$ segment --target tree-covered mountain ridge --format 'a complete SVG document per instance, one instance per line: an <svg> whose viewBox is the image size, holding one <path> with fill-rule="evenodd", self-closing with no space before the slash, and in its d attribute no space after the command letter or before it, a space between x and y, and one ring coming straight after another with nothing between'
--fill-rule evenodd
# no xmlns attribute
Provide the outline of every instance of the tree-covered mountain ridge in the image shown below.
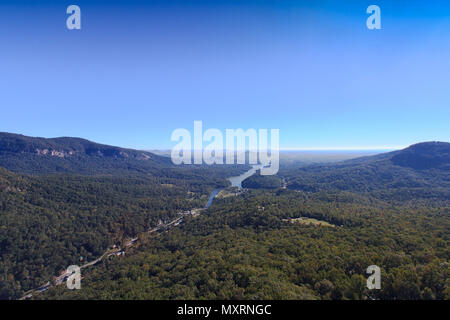
<svg viewBox="0 0 450 320"><path fill-rule="evenodd" d="M342 161L337 163L319 164L301 167L281 167L278 177L284 184L288 189L292 189L312 192L337 190L361 193L369 193L373 196L384 199L408 200L422 198L438 198L442 200L450 200L450 143L444 142L425 142L415 144L401 150ZM252 176L242 183L253 188L263 188L267 185L271 185L266 177Z"/></svg>
<svg viewBox="0 0 450 320"><path fill-rule="evenodd" d="M30 137L18 134L0 132L0 166L16 173L37 174L67 173L74 174L87 174L112 173L116 174L121 172L132 173L152 173L174 167L169 158L153 154L149 152L118 147L96 143L85 139L69 137L49 138Z"/></svg>
<svg viewBox="0 0 450 320"><path fill-rule="evenodd" d="M450 143L437 141L432 141L430 142L423 142L414 144L404 149L372 156L362 157L344 161L338 165L342 166L351 165L366 163L365 164L383 161L388 162L394 165L411 168L417 170L435 169L450 170Z"/></svg>
<svg viewBox="0 0 450 320"><path fill-rule="evenodd" d="M35 137L31 137L19 134L0 132L0 154L8 153L13 154L34 154L42 156L52 156L61 158L75 156L109 157L116 158L128 158L140 160L163 160L162 158L149 152L123 148L96 143L82 138L70 137L47 138Z"/></svg>

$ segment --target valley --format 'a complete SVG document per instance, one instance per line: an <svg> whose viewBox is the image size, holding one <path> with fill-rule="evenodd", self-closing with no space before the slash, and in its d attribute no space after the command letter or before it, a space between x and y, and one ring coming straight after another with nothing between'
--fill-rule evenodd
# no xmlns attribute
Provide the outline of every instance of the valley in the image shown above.
<svg viewBox="0 0 450 320"><path fill-rule="evenodd" d="M238 166L174 166L167 157L96 144L73 138L43 139L7 134L0 137L0 182L0 297L4 299L166 299L448 299L450 214L449 143L427 143L415 145L399 151L337 162L303 165L290 158L289 163L282 164L277 176L261 176L258 167ZM82 290L68 290L64 284L65 268L72 263L83 266ZM365 286L365 269L370 265L381 266L382 290L370 291Z"/></svg>
<svg viewBox="0 0 450 320"><path fill-rule="evenodd" d="M196 208L186 211L177 212L178 217L174 218L174 219L164 223L160 222L157 226L145 231L144 234L152 234L158 232L166 232L171 228L178 225L183 222L183 216L196 216L204 210L209 208L211 206L214 199L218 193L225 189L216 189L211 192L207 203L204 208ZM109 248L98 258L88 263L81 265L80 269L92 266L100 262L105 258L108 258L112 256L118 256L125 255L128 249L136 244L140 237L140 234L135 237L127 240L126 239L122 249L119 244L115 244ZM52 287L52 283L55 286L64 285L70 273L64 270L59 276L55 276L52 280L47 282L38 288L27 291L19 300L29 299L38 294L46 291ZM239 176L227 178L232 181L239 186L231 186L241 188L240 183L247 178L256 172L257 166L253 166L250 170Z"/></svg>

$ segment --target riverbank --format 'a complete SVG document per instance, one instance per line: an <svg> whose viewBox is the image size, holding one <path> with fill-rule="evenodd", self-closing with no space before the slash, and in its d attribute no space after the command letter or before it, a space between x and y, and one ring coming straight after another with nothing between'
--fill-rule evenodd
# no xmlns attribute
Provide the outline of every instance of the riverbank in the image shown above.
<svg viewBox="0 0 450 320"><path fill-rule="evenodd" d="M98 263L106 257L121 254L119 255L125 254L125 250L133 246L137 243L139 237L137 236L128 241L123 248L116 246L111 247L98 258L80 267L80 269L92 266ZM60 285L66 281L70 274L65 272L54 278L52 282L49 281L45 284L35 289L27 291L19 300L31 299L34 295L44 292L52 287ZM159 225L144 232L150 234L161 231L166 231L171 228L178 225L183 222L184 218L183 216L187 214L186 212L179 212L180 217ZM232 185L232 187L237 187L242 190L242 184L240 183L258 171L263 166L257 165L253 165L251 169L238 176L228 178ZM201 210L208 209L212 204L214 199L224 188L212 190L205 208L196 208L189 211L189 214L194 215L200 214Z"/></svg>

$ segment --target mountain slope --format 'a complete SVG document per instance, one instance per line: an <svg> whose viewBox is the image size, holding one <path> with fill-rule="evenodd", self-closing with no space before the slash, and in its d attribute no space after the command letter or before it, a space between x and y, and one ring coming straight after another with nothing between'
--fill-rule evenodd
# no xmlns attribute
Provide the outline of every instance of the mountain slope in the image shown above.
<svg viewBox="0 0 450 320"><path fill-rule="evenodd" d="M30 176L14 174L0 167L0 299L18 298L26 291L42 284L51 279L70 264L79 263L81 259L91 261L99 257L111 244L123 242L155 226L161 221L167 221L177 217L177 212L196 207L202 207L207 200L208 194L215 186L193 180L164 178L156 178L148 175L124 176L107 175L101 176L58 175L44 176Z"/></svg>
<svg viewBox="0 0 450 320"><path fill-rule="evenodd" d="M109 173L120 171L139 172L152 171L173 166L170 159L147 152L99 144L84 139L67 137L49 139L32 137L8 133L0 133L0 166L15 172L34 174L59 173L73 173L86 174Z"/></svg>
<svg viewBox="0 0 450 320"><path fill-rule="evenodd" d="M336 164L312 166L291 170L282 170L279 174L287 180L287 188L308 191L331 190L342 190L363 193L370 193L386 198L393 197L397 199L430 198L439 198L445 200L450 200L450 143L440 142L426 142L413 145L403 150L345 161Z"/></svg>
<svg viewBox="0 0 450 320"><path fill-rule="evenodd" d="M80 262L80 256L85 261L91 261L100 256L111 244L123 242L163 222L174 219L181 210L204 207L212 190L227 185L226 177L237 175L246 170L243 166L174 166L169 158L155 155L147 152L103 145L77 138L59 138L53 139L35 138L0 132L0 299L18 298L26 291L44 283L69 265Z"/></svg>
<svg viewBox="0 0 450 320"><path fill-rule="evenodd" d="M394 164L399 166L408 167L419 170L430 169L435 169L450 170L450 143L438 142L429 142L427 143L421 143L413 145L406 149L392 156L390 160Z"/></svg>

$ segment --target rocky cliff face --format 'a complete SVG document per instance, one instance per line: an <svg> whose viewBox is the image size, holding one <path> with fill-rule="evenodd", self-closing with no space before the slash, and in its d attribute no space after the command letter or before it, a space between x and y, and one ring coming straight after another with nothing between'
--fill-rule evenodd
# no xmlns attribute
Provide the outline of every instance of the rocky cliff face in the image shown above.
<svg viewBox="0 0 450 320"><path fill-rule="evenodd" d="M173 167L170 158L160 156L144 151L123 148L95 143L84 139L67 137L46 139L48 138L29 137L17 134L5 133L0 133L0 166L14 172L32 174L63 173L89 174L127 172L151 172L156 173L164 168Z"/></svg>
<svg viewBox="0 0 450 320"><path fill-rule="evenodd" d="M129 159L144 160L150 160L154 155L148 152L105 145L100 144L83 139L67 137L46 139L47 138L29 137L17 134L5 133L0 133L0 154L22 154L27 153L42 156L48 156L61 158L65 158L73 156L82 156L105 157Z"/></svg>
<svg viewBox="0 0 450 320"><path fill-rule="evenodd" d="M48 149L36 149L36 154L45 156L46 155L58 157L63 158L74 154L73 153L72 151L67 152L62 150L61 151Z"/></svg>

